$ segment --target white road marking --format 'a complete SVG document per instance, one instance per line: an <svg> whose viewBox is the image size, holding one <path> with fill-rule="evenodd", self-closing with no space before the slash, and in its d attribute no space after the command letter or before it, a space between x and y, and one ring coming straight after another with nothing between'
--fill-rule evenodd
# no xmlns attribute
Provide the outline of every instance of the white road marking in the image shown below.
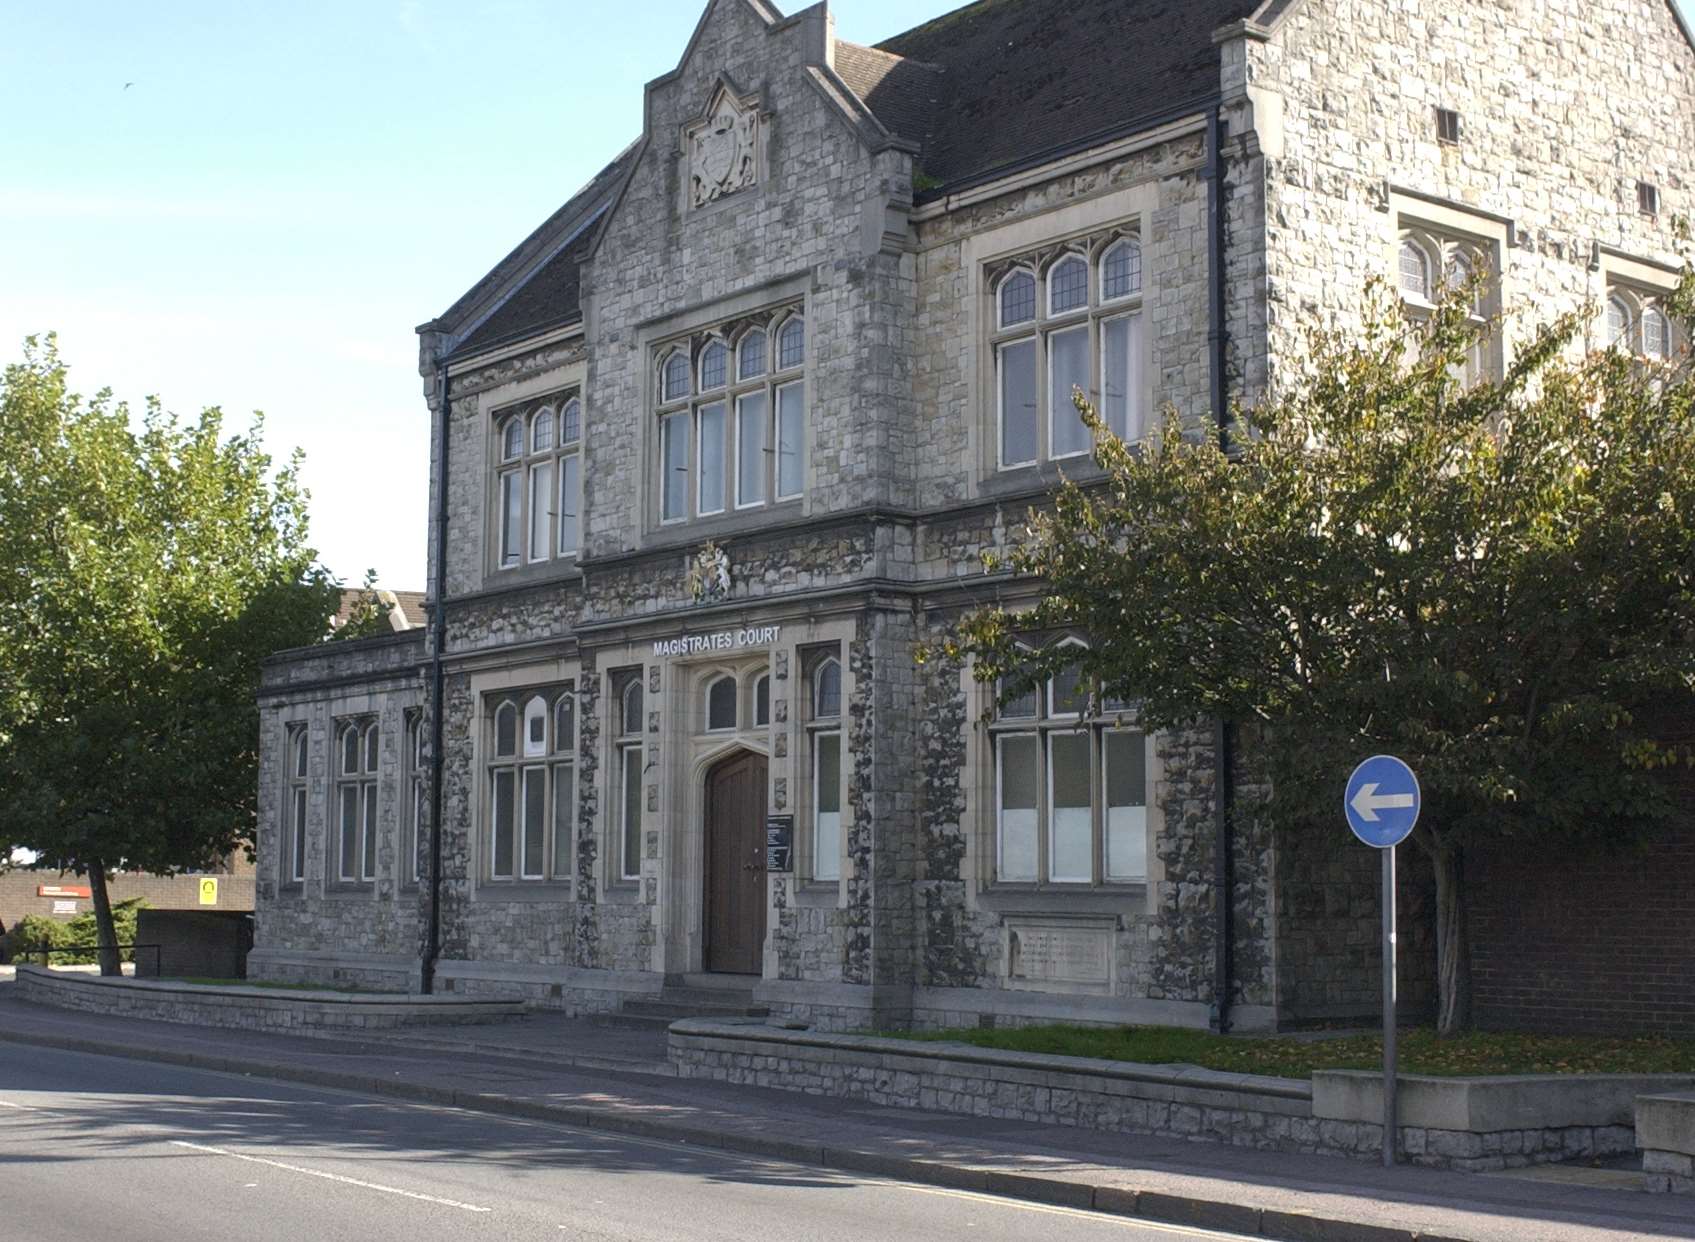
<svg viewBox="0 0 1695 1242"><path fill-rule="evenodd" d="M1251 1241L1244 1235L1216 1231L1106 1213L1057 1205L1042 1204L970 1191L930 1186L907 1182L897 1182L896 1184L920 1193L969 1200L985 1205L1058 1215L1105 1224L1113 1224L1193 1238Z"/></svg>
<svg viewBox="0 0 1695 1242"><path fill-rule="evenodd" d="M0 1100L0 1107L4 1107L22 1111L41 1111L34 1107L2 1100Z"/></svg>
<svg viewBox="0 0 1695 1242"><path fill-rule="evenodd" d="M170 1140L171 1145L205 1153L224 1156L357 1187L400 1196L476 1213L489 1213L492 1209L445 1198L383 1185L358 1179L208 1145L180 1140Z"/></svg>

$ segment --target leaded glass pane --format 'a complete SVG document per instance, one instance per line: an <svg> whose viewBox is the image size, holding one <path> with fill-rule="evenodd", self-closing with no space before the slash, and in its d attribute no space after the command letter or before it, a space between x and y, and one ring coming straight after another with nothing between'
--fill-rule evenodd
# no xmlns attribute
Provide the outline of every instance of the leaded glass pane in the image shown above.
<svg viewBox="0 0 1695 1242"><path fill-rule="evenodd" d="M680 350L668 356L663 366L662 399L666 401L679 400L689 395L690 387L690 374L688 360Z"/></svg>
<svg viewBox="0 0 1695 1242"><path fill-rule="evenodd" d="M804 321L797 316L787 320L779 332L778 345L778 369L785 370L803 365L805 356L805 344Z"/></svg>
<svg viewBox="0 0 1695 1242"><path fill-rule="evenodd" d="M1671 335L1669 319L1658 308L1650 307L1644 311L1641 319L1643 342L1642 346L1644 355L1650 358L1662 360L1669 356Z"/></svg>
<svg viewBox="0 0 1695 1242"><path fill-rule="evenodd" d="M554 443L554 421L552 411L544 409L536 415L532 427L532 452L542 452L551 450Z"/></svg>
<svg viewBox="0 0 1695 1242"><path fill-rule="evenodd" d="M815 675L813 713L814 718L823 719L839 717L841 709L841 673L839 661L828 659L821 663Z"/></svg>
<svg viewBox="0 0 1695 1242"><path fill-rule="evenodd" d="M702 392L722 387L725 383L727 368L727 350L721 342L713 341L703 351L700 365L701 377L700 381Z"/></svg>
<svg viewBox="0 0 1695 1242"><path fill-rule="evenodd" d="M738 347L738 378L743 379L751 379L764 374L766 370L767 336L765 330L755 329L745 334Z"/></svg>
<svg viewBox="0 0 1695 1242"><path fill-rule="evenodd" d="M560 442L562 446L567 446L579 441L581 433L581 406L579 401L574 398L565 404L561 412Z"/></svg>
<svg viewBox="0 0 1695 1242"><path fill-rule="evenodd" d="M1403 240L1399 250L1399 283L1403 292L1426 301L1430 298L1430 282L1429 261L1422 247L1410 240Z"/></svg>
<svg viewBox="0 0 1695 1242"><path fill-rule="evenodd" d="M999 323L1003 327L1029 322L1035 318L1036 286L1033 275L1025 271L1017 271L1005 279L999 288Z"/></svg>
<svg viewBox="0 0 1695 1242"><path fill-rule="evenodd" d="M1142 285L1142 254L1139 242L1132 239L1125 239L1107 250L1102 263L1102 297L1108 300L1129 296L1140 292Z"/></svg>
<svg viewBox="0 0 1695 1242"><path fill-rule="evenodd" d="M1069 256L1056 263L1049 273L1049 292L1051 313L1060 314L1086 306L1088 297L1088 265L1081 257Z"/></svg>

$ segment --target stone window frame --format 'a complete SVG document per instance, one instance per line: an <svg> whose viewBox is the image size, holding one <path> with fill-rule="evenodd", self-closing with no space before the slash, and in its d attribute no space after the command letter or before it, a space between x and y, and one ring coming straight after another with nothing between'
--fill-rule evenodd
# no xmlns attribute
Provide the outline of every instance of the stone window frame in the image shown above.
<svg viewBox="0 0 1695 1242"><path fill-rule="evenodd" d="M691 671L691 679L696 691L693 731L702 738L723 738L751 730L766 728L771 724L769 660L754 663L742 662L701 666ZM728 723L723 722L723 716L714 717L713 693L722 687L729 687L732 693Z"/></svg>
<svg viewBox="0 0 1695 1242"><path fill-rule="evenodd" d="M288 889L303 890L306 884L310 801L310 728L307 721L291 721L285 724L283 762L284 779L283 832L278 836L281 843L279 863L280 884Z"/></svg>
<svg viewBox="0 0 1695 1242"><path fill-rule="evenodd" d="M1691 343L1679 321L1664 310L1664 300L1676 291L1680 278L1680 272L1668 265L1631 256L1597 245L1594 266L1598 275L1602 294L1597 319L1600 334L1598 348L1614 348L1612 309L1616 300L1628 313L1628 351L1648 365L1664 365L1689 348ZM1644 319L1651 314L1660 316L1666 334L1664 352L1658 355L1648 352L1643 329Z"/></svg>
<svg viewBox="0 0 1695 1242"><path fill-rule="evenodd" d="M1455 379L1466 388L1482 380L1499 382L1510 361L1500 323L1508 274L1506 263L1514 235L1511 221L1467 209L1463 206L1389 189L1387 205L1392 224L1383 271L1390 273L1405 313L1417 322L1429 318L1438 290L1457 277L1453 270L1456 263L1481 266L1490 274L1471 312L1475 325L1494 320L1497 327L1476 344ZM1414 250L1424 259L1424 280L1421 288L1407 288L1402 262Z"/></svg>
<svg viewBox="0 0 1695 1242"><path fill-rule="evenodd" d="M425 736L425 716L422 707L406 708L402 714L403 737L402 784L408 795L402 809L402 852L400 866L400 881L403 888L414 889L419 886L423 873L419 856L422 827L428 816L425 800L428 790Z"/></svg>
<svg viewBox="0 0 1695 1242"><path fill-rule="evenodd" d="M847 876L846 853L847 802L846 665L840 641L808 645L797 650L797 664L803 689L798 713L802 751L796 771L801 788L794 804L805 811L797 841L802 849L803 883L835 890ZM821 751L832 743L836 753L835 821L833 842L820 840ZM833 715L819 693L822 673L833 666L836 676L836 701Z"/></svg>
<svg viewBox="0 0 1695 1242"><path fill-rule="evenodd" d="M584 529L582 476L586 436L584 404L580 385L572 385L495 408L490 418L490 495L491 568L498 575L530 567L576 561L581 555ZM535 490L545 471L548 493L547 554L535 556L536 525ZM538 447L537 438L543 427L548 428L547 443ZM516 523L517 547L508 546Z"/></svg>
<svg viewBox="0 0 1695 1242"><path fill-rule="evenodd" d="M485 691L483 718L485 735L482 806L487 816L479 816L482 850L477 882L491 891L522 889L569 892L575 875L577 790L578 696L574 677L559 681ZM538 798L541 804L539 868L528 867L528 813L534 778L539 778ZM509 835L509 868L500 872L502 777L507 778L510 819L503 832ZM508 749L502 736L505 720L511 720L511 743ZM560 722L569 718L569 731Z"/></svg>
<svg viewBox="0 0 1695 1242"><path fill-rule="evenodd" d="M608 888L635 887L641 880L644 830L646 826L644 801L647 745L646 693L642 666L612 672L610 745L613 761L613 798L609 799L613 813L609 821Z"/></svg>
<svg viewBox="0 0 1695 1242"><path fill-rule="evenodd" d="M654 495L652 521L660 528L719 523L737 517L801 504L805 500L810 424L808 394L811 351L803 302L787 301L716 324L659 340L654 346ZM703 429L711 418L717 443L716 505L705 509L707 469ZM757 496L744 500L755 471L746 469L751 420L757 420L760 437ZM763 365L751 371L747 346L753 340L763 341ZM719 349L723 351L723 383L706 365ZM687 392L680 387L684 361L688 363ZM680 491L671 491L674 473L683 474ZM798 341L801 356L794 359L792 345Z"/></svg>
<svg viewBox="0 0 1695 1242"><path fill-rule="evenodd" d="M1004 708L998 704L999 686L986 687L985 754L987 770L985 873L991 892L1052 894L1144 892L1157 873L1153 850L1158 812L1155 791L1157 768L1156 736L1139 727L1131 704L1106 699L1096 686L1073 681L1075 693L1059 689L1065 675L1050 680ZM1054 739L1080 735L1087 739L1090 809L1089 877L1056 877L1054 873L1055 835ZM1017 739L1035 739L1034 876L1004 878L1005 808L1003 800L1004 743ZM1109 748L1113 737L1140 737L1141 799L1140 847L1131 845L1130 854L1140 864L1140 873L1110 874L1112 829L1107 801L1112 777ZM1059 635L1055 645L1087 647L1080 635ZM1016 704L1029 700L1029 711L1020 711Z"/></svg>
<svg viewBox="0 0 1695 1242"><path fill-rule="evenodd" d="M985 264L983 287L991 302L983 318L989 329L986 342L992 392L992 448L989 457L995 471L1002 475L1090 457L1094 439L1079 423L1076 442L1056 452L1057 427L1076 414L1069 395L1053 391L1055 341L1087 328L1086 395L1117 434L1134 443L1151 432L1150 334L1147 329L1148 270L1140 215L1113 225L1004 256ZM1030 350L1030 384L1035 400L1033 456L1008 460L1007 408L1010 351ZM1121 409L1102 396L1111 393L1108 333L1119 323L1125 324L1120 348L1125 371ZM1134 287L1109 297L1108 259L1120 253L1134 253ZM1035 283L1028 314L1008 319L1006 297L1015 280ZM1059 303L1060 289L1083 292L1083 301ZM1082 264L1082 281L1057 281L1056 273L1075 271Z"/></svg>
<svg viewBox="0 0 1695 1242"><path fill-rule="evenodd" d="M376 713L337 717L332 735L334 742L331 758L333 781L332 821L334 825L333 871L326 857L326 883L341 890L362 890L374 887L378 865L378 836L380 803L381 755L381 727ZM347 809L351 795L355 828L352 875L348 871ZM353 751L349 750L349 739L356 739Z"/></svg>

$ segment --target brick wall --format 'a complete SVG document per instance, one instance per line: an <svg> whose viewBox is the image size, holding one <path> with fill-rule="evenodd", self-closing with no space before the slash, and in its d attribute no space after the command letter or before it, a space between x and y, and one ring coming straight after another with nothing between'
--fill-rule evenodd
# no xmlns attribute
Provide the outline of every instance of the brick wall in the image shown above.
<svg viewBox="0 0 1695 1242"><path fill-rule="evenodd" d="M1469 856L1467 880L1471 895L1475 1016L1479 1026L1573 1033L1643 1032L1695 1036L1695 907L1688 898L1695 879L1695 826L1687 825L1651 845L1549 851L1544 845L1510 844Z"/></svg>

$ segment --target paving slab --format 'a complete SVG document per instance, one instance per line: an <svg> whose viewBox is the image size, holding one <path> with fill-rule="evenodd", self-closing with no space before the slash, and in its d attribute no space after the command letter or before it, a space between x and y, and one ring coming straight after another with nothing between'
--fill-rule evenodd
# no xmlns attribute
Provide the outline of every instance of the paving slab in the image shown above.
<svg viewBox="0 0 1695 1242"><path fill-rule="evenodd" d="M560 1046L630 1044L635 1033L541 1014L499 1052L473 1056L404 1039L304 1038L146 1022L28 1005L15 999L12 985L0 984L0 1039L374 1092L421 1101L750 1153L856 1172L1079 1206L1148 1219L1204 1225L1295 1242L1614 1242L1624 1239L1695 1239L1695 1204L1628 1190L1412 1168L1385 1169L1363 1161L1276 1153L1161 1137L1099 1132L869 1105L853 1101L580 1065L550 1064L547 1055Z"/></svg>

